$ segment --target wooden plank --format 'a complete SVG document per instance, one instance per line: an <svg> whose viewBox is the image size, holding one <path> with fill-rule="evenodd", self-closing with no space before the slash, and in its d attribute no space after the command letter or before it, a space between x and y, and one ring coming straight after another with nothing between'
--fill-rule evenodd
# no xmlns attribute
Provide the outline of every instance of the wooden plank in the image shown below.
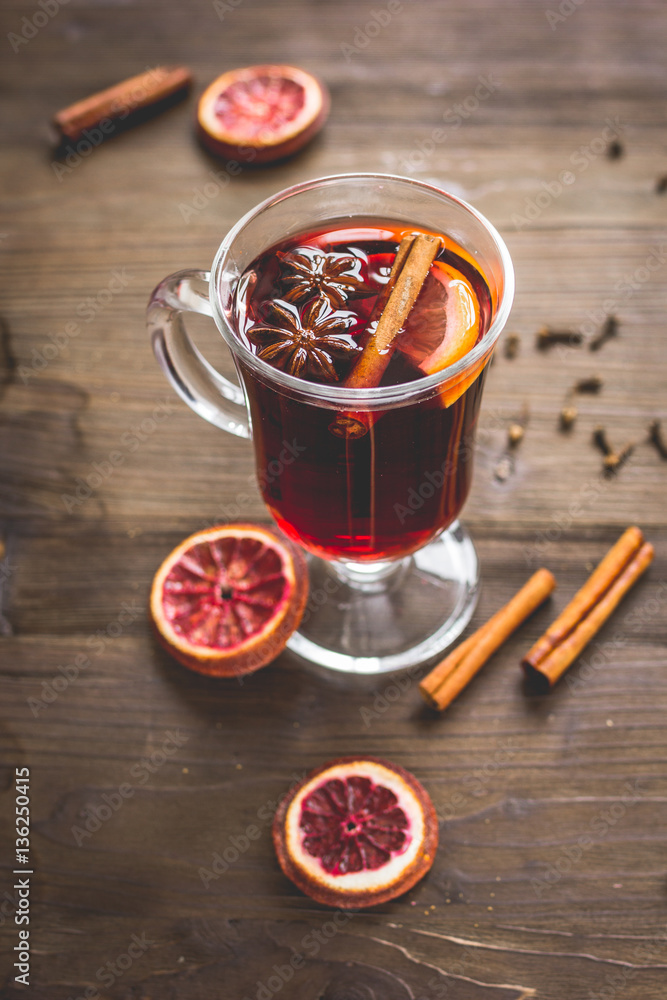
<svg viewBox="0 0 667 1000"><path fill-rule="evenodd" d="M611 996L663 1000L667 954L664 931L666 503L667 465L645 438L650 419L667 421L663 327L667 307L665 201L655 188L664 168L666 9L648 0L562 5L414 2L386 15L388 4L269 2L107 5L71 0L24 42L12 42L39 8L11 1L3 6L5 115L2 147L0 401L0 760L0 994L10 1000L26 993L12 978L16 932L11 909L14 767L30 766L32 821L31 996L38 1000L103 997L319 997L365 996L505 1000ZM254 482L251 446L199 421L171 391L154 361L144 329L145 300L158 281L179 267L208 267L222 237L241 214L283 187L315 176L354 170L397 172L435 183L471 201L501 229L516 265L518 290L509 327L522 337L517 358L498 353L484 392L473 487L464 515L480 553L484 582L471 630L496 610L539 564L553 569L560 587L441 718L424 708L413 681L347 679L310 669L288 653L241 685L190 675L155 645L145 611L150 581L163 556L187 533L222 519L269 520ZM280 873L268 835L271 809L297 776L326 759L357 751L386 756L412 769L430 789L440 821L442 844L431 875L400 900L344 921L299 893ZM318 72L332 89L332 115L321 137L292 161L229 178L191 137L196 95L228 67L277 59ZM563 681L546 697L525 691L517 662L626 525L639 523L657 547L654 565ZM47 122L56 109L150 65L190 64L198 82L189 101L59 167ZM593 333L610 311L619 316L619 334L601 349L536 350L533 337L543 323ZM633 456L614 478L605 479L591 436L601 423L615 444L636 441ZM558 414L574 382L597 372L604 382L599 395L579 395L577 422L568 436L558 430ZM196 337L207 355L230 377L234 369L216 330L197 318ZM528 411L525 438L499 478L509 422ZM223 851L239 854L215 879L206 874ZM611 160L606 144L617 133L624 155ZM107 476L110 452L123 459Z"/></svg>

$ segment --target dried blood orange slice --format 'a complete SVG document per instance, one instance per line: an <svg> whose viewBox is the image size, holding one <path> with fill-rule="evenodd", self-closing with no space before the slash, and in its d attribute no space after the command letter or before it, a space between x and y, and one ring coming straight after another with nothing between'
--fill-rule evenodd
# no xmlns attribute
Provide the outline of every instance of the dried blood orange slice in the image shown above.
<svg viewBox="0 0 667 1000"><path fill-rule="evenodd" d="M459 271L437 260L432 266L418 297L405 323L405 327L396 342L397 347L417 366L428 375L438 372L464 357L477 342L480 329L480 310L477 296L471 284Z"/></svg>
<svg viewBox="0 0 667 1000"><path fill-rule="evenodd" d="M259 525L239 523L216 527L196 533L185 539L163 562L154 578L150 598L150 615L158 640L181 663L198 672L219 677L236 676L254 671L270 662L281 652L300 621L307 598L307 571L304 557L298 549L276 530Z"/></svg>
<svg viewBox="0 0 667 1000"><path fill-rule="evenodd" d="M200 98L197 115L199 134L205 145L214 153L228 159L236 159L246 163L266 163L293 154L313 138L322 126L328 114L330 103L328 91L317 78L301 69L285 65L261 65L228 71L212 82Z"/></svg>
<svg viewBox="0 0 667 1000"><path fill-rule="evenodd" d="M376 757L344 757L319 767L289 793L279 806L273 823L273 840L279 862L284 873L304 892L320 903L343 908L360 908L387 902L411 888L432 866L438 842L438 826L436 814L427 792L412 774L401 767Z"/></svg>

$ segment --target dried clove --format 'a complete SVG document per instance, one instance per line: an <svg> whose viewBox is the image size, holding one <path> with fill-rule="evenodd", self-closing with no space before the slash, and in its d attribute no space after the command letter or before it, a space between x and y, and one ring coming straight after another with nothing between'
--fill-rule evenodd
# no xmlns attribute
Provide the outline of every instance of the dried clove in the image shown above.
<svg viewBox="0 0 667 1000"><path fill-rule="evenodd" d="M606 435L606 430L602 427L597 427L593 434L593 441L602 453L604 457L603 462L603 470L606 475L610 475L615 474L618 470L626 461L634 450L634 442L631 442L624 446L618 453L614 451Z"/></svg>
<svg viewBox="0 0 667 1000"><path fill-rule="evenodd" d="M664 438L662 432L661 423L659 419L654 419L649 426L649 441L653 444L661 458L667 460L667 443Z"/></svg>
<svg viewBox="0 0 667 1000"><path fill-rule="evenodd" d="M617 317L613 315L609 315L605 320L601 329L589 343L589 350L596 351L609 339L613 338L617 335L619 323Z"/></svg>
<svg viewBox="0 0 667 1000"><path fill-rule="evenodd" d="M520 336L516 333L512 332L507 335L504 346L504 353L506 358L510 360L514 359L518 355L520 344Z"/></svg>
<svg viewBox="0 0 667 1000"><path fill-rule="evenodd" d="M536 345L540 350L544 350L556 344L566 344L572 346L582 343L583 337L580 331L551 328L547 326L542 326L538 331L536 335Z"/></svg>
<svg viewBox="0 0 667 1000"><path fill-rule="evenodd" d="M655 189L657 194L664 194L667 190L667 174L662 176L657 180Z"/></svg>
<svg viewBox="0 0 667 1000"><path fill-rule="evenodd" d="M599 425L593 432L593 442L605 457L613 454L613 450L607 438L605 429Z"/></svg>
<svg viewBox="0 0 667 1000"><path fill-rule="evenodd" d="M522 441L524 434L524 427L518 423L511 423L508 429L508 445L510 448L514 448Z"/></svg>
<svg viewBox="0 0 667 1000"><path fill-rule="evenodd" d="M634 443L630 442L618 453L611 453L605 456L603 460L603 467L606 475L611 475L616 473L634 451Z"/></svg>
<svg viewBox="0 0 667 1000"><path fill-rule="evenodd" d="M609 143L606 153L608 158L611 160L616 160L622 157L625 149L619 140L615 139Z"/></svg>
<svg viewBox="0 0 667 1000"><path fill-rule="evenodd" d="M505 482L509 477L512 471L513 463L510 457L506 455L502 458L499 461L493 469L495 479L500 482Z"/></svg>
<svg viewBox="0 0 667 1000"><path fill-rule="evenodd" d="M493 470L494 477L500 482L506 481L516 468L513 453L523 439L530 414L528 405L524 403L520 415L512 419L507 429L507 441L504 454L500 458Z"/></svg>
<svg viewBox="0 0 667 1000"><path fill-rule="evenodd" d="M573 404L573 397L578 393L596 393L600 391L604 383L601 377L597 375L594 375L577 381L568 392L565 403L559 415L559 426L561 431L567 432L572 428L578 415L578 410Z"/></svg>
<svg viewBox="0 0 667 1000"><path fill-rule="evenodd" d="M565 405L561 411L559 421L559 426L562 431L569 431L572 427L577 417L578 412L575 406Z"/></svg>
<svg viewBox="0 0 667 1000"><path fill-rule="evenodd" d="M595 375L582 379L576 382L573 388L573 392L594 394L599 392L603 385L603 381L601 377L597 375Z"/></svg>

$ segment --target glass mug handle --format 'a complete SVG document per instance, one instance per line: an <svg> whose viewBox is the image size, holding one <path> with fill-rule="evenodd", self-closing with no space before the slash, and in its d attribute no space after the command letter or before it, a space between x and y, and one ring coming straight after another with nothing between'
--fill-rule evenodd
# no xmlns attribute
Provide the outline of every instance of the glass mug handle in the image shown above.
<svg viewBox="0 0 667 1000"><path fill-rule="evenodd" d="M209 271L188 269L176 272L163 280L153 292L147 310L147 323L154 352L165 374L178 394L198 415L220 428L239 437L250 438L251 434L243 390L219 374L202 355L186 331L181 313L194 312L214 318L208 294Z"/></svg>

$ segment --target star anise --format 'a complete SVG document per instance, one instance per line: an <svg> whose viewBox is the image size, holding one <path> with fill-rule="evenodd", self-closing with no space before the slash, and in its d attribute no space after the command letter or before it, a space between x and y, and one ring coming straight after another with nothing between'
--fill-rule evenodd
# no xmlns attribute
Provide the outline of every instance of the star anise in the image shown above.
<svg viewBox="0 0 667 1000"><path fill-rule="evenodd" d="M314 294L327 301L332 308L341 308L351 295L370 295L378 292L366 285L358 273L361 265L360 259L352 255L333 253L328 254L311 247L300 247L290 253L277 253L287 274L283 276L283 283L289 288L283 298L289 302L298 302Z"/></svg>
<svg viewBox="0 0 667 1000"><path fill-rule="evenodd" d="M353 319L331 313L326 301L314 298L300 314L297 309L275 300L266 304L270 322L253 326L247 332L249 339L260 347L256 356L291 375L305 377L310 376L319 381L328 382L338 381L339 377L333 364L334 358L350 362L359 352L360 348L351 341L341 340Z"/></svg>

